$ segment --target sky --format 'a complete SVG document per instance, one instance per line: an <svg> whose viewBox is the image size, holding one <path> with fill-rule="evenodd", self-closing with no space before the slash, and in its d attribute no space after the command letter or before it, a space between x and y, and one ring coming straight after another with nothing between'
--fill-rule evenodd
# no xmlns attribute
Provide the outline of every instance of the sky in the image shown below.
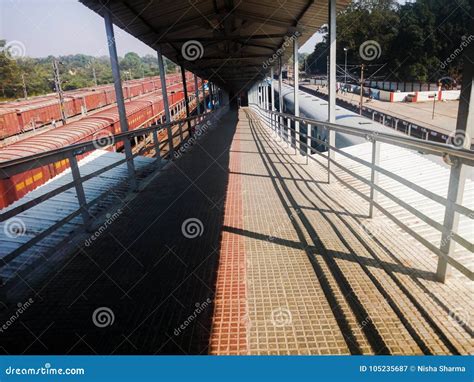
<svg viewBox="0 0 474 382"><path fill-rule="evenodd" d="M76 0L0 0L0 38L9 41L17 41L21 43L27 57L40 57L64 55L80 53L96 56L108 55L103 19ZM116 27L115 29L117 44L118 54L122 56L126 53L132 51L137 53L141 56L147 54L156 54L153 50L137 39ZM300 52L312 52L316 43L323 38L317 33L300 48Z"/></svg>

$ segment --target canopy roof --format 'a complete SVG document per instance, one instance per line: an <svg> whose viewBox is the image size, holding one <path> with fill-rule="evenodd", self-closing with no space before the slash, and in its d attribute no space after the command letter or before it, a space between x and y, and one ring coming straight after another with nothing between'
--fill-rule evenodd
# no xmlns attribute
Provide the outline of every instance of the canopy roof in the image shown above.
<svg viewBox="0 0 474 382"><path fill-rule="evenodd" d="M156 49L160 46L163 54L169 59L202 77L211 81L228 90L239 91L247 88L256 81L260 80L272 65L277 66L279 55L285 60L293 53L292 40L297 38L300 45L304 44L321 26L327 23L328 7L328 0L319 1L297 0L288 1L280 0L256 0L252 1L218 0L108 0L79 0L84 4L98 14L103 15L107 6L111 13L114 24L139 39L152 48ZM351 0L337 0L337 10L347 7Z"/></svg>

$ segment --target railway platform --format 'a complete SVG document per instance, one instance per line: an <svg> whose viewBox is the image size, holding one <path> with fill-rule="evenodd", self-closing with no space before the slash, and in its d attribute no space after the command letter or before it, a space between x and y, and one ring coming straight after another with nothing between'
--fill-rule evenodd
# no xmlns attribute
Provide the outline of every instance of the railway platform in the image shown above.
<svg viewBox="0 0 474 382"><path fill-rule="evenodd" d="M10 322L3 332L0 350L7 354L375 354L468 354L473 352L472 329L469 315L472 310L472 281L455 270L443 284L436 280L437 258L409 234L394 230L392 221L380 214L376 233L367 229L369 203L337 181L328 182L325 156L309 161L281 139L251 107L227 112L183 155L167 165L134 197L120 205L121 213L92 240L71 243L72 251L53 264L46 262L38 277L20 280L9 292L8 301L0 312L0 322ZM20 321L11 320L12 311L23 306Z"/></svg>

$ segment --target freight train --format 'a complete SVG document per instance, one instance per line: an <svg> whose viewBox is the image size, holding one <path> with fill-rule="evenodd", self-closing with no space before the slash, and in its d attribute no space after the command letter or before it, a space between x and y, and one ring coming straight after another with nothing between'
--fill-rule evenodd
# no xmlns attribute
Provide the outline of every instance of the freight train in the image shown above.
<svg viewBox="0 0 474 382"><path fill-rule="evenodd" d="M107 142L111 135L121 132L118 110L116 106L111 106L103 110L99 111L92 115L49 131L44 132L10 145L0 150L0 162L7 161L65 147L72 144L89 141ZM63 160L17 174L9 178L0 180L0 208L4 208L34 189L68 168L69 164L67 160ZM163 111L163 103L161 91L156 91L137 99L133 99L125 102L126 113L130 131L131 130L149 125L158 121ZM184 100L184 93L181 83L168 86L170 110L174 110L174 118L185 117L176 113L178 104ZM194 95L194 81L188 81L188 95ZM108 149L120 150L123 145L123 141L111 145ZM166 131L161 131L159 137L160 141L168 139ZM86 154L77 156L78 160L82 159ZM201 81L198 86L202 86Z"/></svg>
<svg viewBox="0 0 474 382"><path fill-rule="evenodd" d="M54 94L38 97L27 100L3 103L0 104L0 139L4 139L34 129L61 119L61 114L58 96ZM104 85L95 87L64 92L64 109L67 117L72 117L81 114L85 115L89 111L97 109L113 104L116 100L114 86L112 85ZM125 99L129 99L161 89L160 76L143 79L127 81L123 82L123 94ZM177 83L181 83L181 74L167 75L167 86L172 85ZM192 73L187 73L187 82L193 85L194 81Z"/></svg>

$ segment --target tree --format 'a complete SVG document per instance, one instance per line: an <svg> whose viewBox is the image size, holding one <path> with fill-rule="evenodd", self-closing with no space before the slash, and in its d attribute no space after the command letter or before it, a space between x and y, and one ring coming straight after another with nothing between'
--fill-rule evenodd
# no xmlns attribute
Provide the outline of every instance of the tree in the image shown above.
<svg viewBox="0 0 474 382"><path fill-rule="evenodd" d="M394 0L354 0L348 8L337 15L337 63L343 63L345 59L343 48L347 48L348 63L358 65L365 63L380 65L373 68L369 67L367 74L379 69L381 65L386 64L376 75L380 78L393 81L435 81L447 75L459 80L462 63L462 45L469 35L470 15L472 8L469 0L446 1L442 0L421 0L400 5ZM326 65L328 52L327 35L327 26L321 29L324 34L322 42L317 44L308 58L309 70L314 74L326 74ZM363 60L359 51L361 45L370 40L375 41L379 48L380 57L369 62ZM454 54L456 58L448 65L443 65L446 59Z"/></svg>

